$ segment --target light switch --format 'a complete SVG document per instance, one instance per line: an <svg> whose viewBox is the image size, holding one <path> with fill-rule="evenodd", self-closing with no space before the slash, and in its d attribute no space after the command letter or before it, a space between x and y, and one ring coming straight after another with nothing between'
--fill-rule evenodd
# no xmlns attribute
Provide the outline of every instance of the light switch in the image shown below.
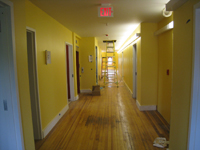
<svg viewBox="0 0 200 150"><path fill-rule="evenodd" d="M49 64L51 64L51 52L46 50L45 52L46 58L46 65Z"/></svg>

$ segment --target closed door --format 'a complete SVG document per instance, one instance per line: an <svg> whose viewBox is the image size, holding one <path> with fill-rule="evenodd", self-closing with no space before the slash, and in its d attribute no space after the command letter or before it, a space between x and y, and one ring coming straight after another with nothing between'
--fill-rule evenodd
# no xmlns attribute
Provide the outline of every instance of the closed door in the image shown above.
<svg viewBox="0 0 200 150"><path fill-rule="evenodd" d="M15 150L17 147L17 143L15 127L14 116L14 112L12 102L12 100L14 96L12 90L12 75L10 70L13 69L10 67L12 67L10 63L12 58L9 57L12 50L12 46L11 31L10 25L8 24L9 12L9 8L0 6L0 150Z"/></svg>

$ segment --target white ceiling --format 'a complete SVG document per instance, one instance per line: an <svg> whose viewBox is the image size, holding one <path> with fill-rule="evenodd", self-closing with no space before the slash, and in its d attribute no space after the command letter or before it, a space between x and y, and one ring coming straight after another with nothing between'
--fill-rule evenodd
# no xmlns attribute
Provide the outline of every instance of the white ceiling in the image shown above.
<svg viewBox="0 0 200 150"><path fill-rule="evenodd" d="M70 30L76 33L82 37L96 37L99 42L99 46L103 51L105 49L105 45L102 40L117 40L116 45L116 49L119 49L123 43L134 30L141 22L157 22L163 19L162 11L169 0L29 0L33 3L66 27ZM98 17L98 8L101 4L105 4L110 3L114 10L114 17L102 18ZM107 38L105 34L108 34ZM108 23L108 26L105 24Z"/></svg>

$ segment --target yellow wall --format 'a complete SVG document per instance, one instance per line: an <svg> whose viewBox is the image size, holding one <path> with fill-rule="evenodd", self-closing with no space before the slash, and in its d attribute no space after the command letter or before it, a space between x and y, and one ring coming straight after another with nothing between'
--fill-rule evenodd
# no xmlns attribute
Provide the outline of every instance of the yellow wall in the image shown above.
<svg viewBox="0 0 200 150"><path fill-rule="evenodd" d="M21 111L21 115L23 130L24 141L25 147L26 150L35 150L34 140L33 133L31 110L30 97L29 88L28 73L27 54L26 35L26 29L25 10L25 0L18 1L16 0L10 0L13 2L14 6L14 14L15 34L16 52L17 70L18 80L19 96Z"/></svg>
<svg viewBox="0 0 200 150"><path fill-rule="evenodd" d="M118 68L120 77L122 77L122 75L124 75L124 81L128 87L131 91L132 93L133 91L133 56L133 45L129 45L123 52L123 59L122 57L122 53L121 51L118 55L119 59L117 59L118 61ZM141 39L138 39L136 42L137 50L137 60L138 60L142 59L138 57L140 57L140 54L138 56L138 52L139 53L141 53L141 49L140 42L141 44ZM130 39L137 33L141 33L141 26L139 25L126 41L126 42ZM142 67L141 66L140 60L139 63L137 63L138 73L140 74L141 69L138 68L138 67ZM139 79L140 79L139 77L137 80L138 81L140 82L137 82L137 87L139 83L140 84L142 83L138 80ZM141 92L141 88L140 90L137 90L137 95ZM122 72L122 67L123 69L123 74ZM123 46L125 43L122 45ZM140 87L140 85L138 86ZM140 98L140 95L139 96Z"/></svg>
<svg viewBox="0 0 200 150"><path fill-rule="evenodd" d="M137 46L136 44L137 48L137 97L136 98L139 102L141 105L141 40L140 38L137 42Z"/></svg>
<svg viewBox="0 0 200 150"><path fill-rule="evenodd" d="M154 33L157 29L157 24L155 23L141 23L141 100L139 100L141 105L157 105L157 88L158 68L158 53L157 38L158 37L154 36Z"/></svg>
<svg viewBox="0 0 200 150"><path fill-rule="evenodd" d="M170 117L171 99L172 73L172 57L173 37L173 30L170 30L159 35L158 38L158 102L157 109L160 113L165 119L169 124L170 122ZM167 18L165 18L161 21L158 24L158 29L159 29L165 26L172 21L173 21L173 16ZM169 69L169 75L167 75L167 69Z"/></svg>
<svg viewBox="0 0 200 150"><path fill-rule="evenodd" d="M72 32L59 23L29 1L26 1L26 25L36 30L37 54L38 78L39 83L39 87L40 107L41 111L42 129L44 130L45 128L67 104L67 92L66 86L67 88L66 73L66 61L65 42L72 43ZM51 64L45 65L45 50L51 51Z"/></svg>
<svg viewBox="0 0 200 150"><path fill-rule="evenodd" d="M173 81L172 85L173 93L172 91L171 112L170 137L170 150L186 150L187 148L189 117L190 112L191 90L192 67L193 55L193 22L194 24L193 15L193 6L200 0L191 0L186 3L174 12L174 27L173 34L174 32L173 59L173 77L172 75ZM186 23L189 18L190 22Z"/></svg>
<svg viewBox="0 0 200 150"><path fill-rule="evenodd" d="M129 89L133 92L133 56L134 58L133 53L133 45L130 45L124 52L123 50L123 54L124 60L123 58L124 62L124 69L123 67L124 73L124 78L123 78L125 83L128 85Z"/></svg>
<svg viewBox="0 0 200 150"><path fill-rule="evenodd" d="M141 23L132 34L128 39L130 39L136 33L141 33L141 38L138 39L136 44L137 50L137 99L141 105L157 105L157 84L158 62L158 53L157 38L158 37L154 36L154 33L157 29L157 24L155 23ZM133 48L134 47L130 46L123 51L124 69L124 80L127 85L128 85L129 89L133 92ZM120 61L122 61L121 54L120 56ZM122 64L119 62L121 69Z"/></svg>
<svg viewBox="0 0 200 150"><path fill-rule="evenodd" d="M96 85L96 70L95 53L95 38L93 37L82 37L80 43L81 50L80 52L80 56L81 60L80 63L80 67L84 67L84 73L81 74L80 87L80 89L92 89L92 86L95 85ZM89 62L89 55L92 55L93 57L93 62Z"/></svg>

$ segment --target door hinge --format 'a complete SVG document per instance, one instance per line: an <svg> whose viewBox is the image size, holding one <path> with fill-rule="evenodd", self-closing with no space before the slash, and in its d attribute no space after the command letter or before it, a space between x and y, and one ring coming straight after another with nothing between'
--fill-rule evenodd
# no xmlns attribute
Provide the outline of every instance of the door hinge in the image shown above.
<svg viewBox="0 0 200 150"><path fill-rule="evenodd" d="M135 72L135 75L137 75L137 72Z"/></svg>
<svg viewBox="0 0 200 150"><path fill-rule="evenodd" d="M74 75L72 73L72 77L74 77Z"/></svg>

